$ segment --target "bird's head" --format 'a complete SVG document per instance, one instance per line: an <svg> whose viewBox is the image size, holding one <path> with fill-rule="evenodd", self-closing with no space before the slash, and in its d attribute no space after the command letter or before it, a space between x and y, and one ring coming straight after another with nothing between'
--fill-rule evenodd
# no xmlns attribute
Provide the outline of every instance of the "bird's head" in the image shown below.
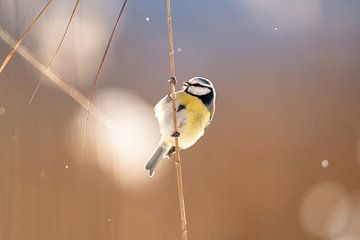
<svg viewBox="0 0 360 240"><path fill-rule="evenodd" d="M211 98L212 102L215 98L215 90L213 85L210 80L207 79L202 77L195 77L191 79L190 80L183 83L184 88L184 91L194 96L196 96L200 98L207 96Z"/></svg>

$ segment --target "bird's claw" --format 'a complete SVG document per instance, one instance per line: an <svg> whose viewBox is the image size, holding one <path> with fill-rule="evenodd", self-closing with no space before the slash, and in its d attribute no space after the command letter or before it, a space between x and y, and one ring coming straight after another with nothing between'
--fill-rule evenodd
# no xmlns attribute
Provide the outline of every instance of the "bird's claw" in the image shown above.
<svg viewBox="0 0 360 240"><path fill-rule="evenodd" d="M171 136L176 138L180 137L180 133L178 132L174 132L174 134L173 132Z"/></svg>
<svg viewBox="0 0 360 240"><path fill-rule="evenodd" d="M171 97L171 93L168 93L166 99L167 104L168 103L172 101L173 100L174 100L172 96Z"/></svg>
<svg viewBox="0 0 360 240"><path fill-rule="evenodd" d="M173 84L176 85L177 81L175 77L170 77L170 79L168 81L169 84Z"/></svg>

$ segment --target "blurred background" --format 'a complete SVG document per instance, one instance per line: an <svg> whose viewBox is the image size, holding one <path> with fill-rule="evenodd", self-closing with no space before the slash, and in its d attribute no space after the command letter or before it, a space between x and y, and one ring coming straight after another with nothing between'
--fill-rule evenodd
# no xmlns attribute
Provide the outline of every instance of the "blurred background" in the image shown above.
<svg viewBox="0 0 360 240"><path fill-rule="evenodd" d="M356 0L341 1L331 0L234 0L212 1L173 0L172 6L176 60L176 76L180 82L196 76L204 76L213 81L217 91L216 114L205 135L194 147L182 152L184 189L190 239L207 240L232 239L360 240L360 19L360 2ZM16 54L0 76L0 240L85 239L163 240L180 238L180 225L175 168L172 160L163 160L152 179L142 168L160 138L152 106L168 92L167 79L169 75L166 11L166 1L128 1L98 82L94 103L113 121L104 123L90 115L85 148L83 149L83 121L87 111L20 55ZM53 68L63 80L87 96L122 2L113 0L81 0L73 21ZM47 67L60 40L75 2L71 0L55 0L23 43L35 58ZM0 27L17 40L48 1L42 0L0 0ZM0 38L0 62L12 48ZM27 104L39 81L45 81L32 102Z"/></svg>

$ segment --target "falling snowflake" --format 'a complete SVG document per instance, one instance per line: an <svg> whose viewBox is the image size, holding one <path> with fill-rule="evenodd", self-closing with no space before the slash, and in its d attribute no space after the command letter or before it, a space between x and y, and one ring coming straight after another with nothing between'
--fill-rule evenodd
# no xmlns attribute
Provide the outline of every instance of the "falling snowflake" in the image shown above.
<svg viewBox="0 0 360 240"><path fill-rule="evenodd" d="M149 19L151 18L147 17L144 19L148 22L151 20Z"/></svg>
<svg viewBox="0 0 360 240"><path fill-rule="evenodd" d="M329 161L327 160L322 160L321 164L323 168L327 168L329 164Z"/></svg>

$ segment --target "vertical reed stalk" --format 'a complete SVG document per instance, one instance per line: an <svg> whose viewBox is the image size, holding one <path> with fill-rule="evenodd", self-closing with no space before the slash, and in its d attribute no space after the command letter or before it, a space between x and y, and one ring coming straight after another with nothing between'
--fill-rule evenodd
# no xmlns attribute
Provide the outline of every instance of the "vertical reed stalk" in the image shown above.
<svg viewBox="0 0 360 240"><path fill-rule="evenodd" d="M178 133L177 125L176 108L176 100L175 87L176 83L175 76L175 63L174 58L173 35L172 27L171 8L171 0L167 0L167 17L168 27L169 49L170 75L170 95L172 99L173 117L173 125L174 133ZM185 206L183 187L182 173L181 164L180 152L178 138L178 134L175 134L175 147L176 149L175 162L177 178L178 193L178 197L180 209L181 225L181 240L187 240L187 226Z"/></svg>

